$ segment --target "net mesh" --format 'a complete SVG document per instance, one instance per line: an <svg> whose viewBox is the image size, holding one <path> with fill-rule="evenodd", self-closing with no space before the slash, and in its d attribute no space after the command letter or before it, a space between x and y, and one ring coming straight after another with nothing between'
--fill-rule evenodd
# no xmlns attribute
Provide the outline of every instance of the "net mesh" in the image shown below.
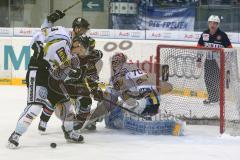
<svg viewBox="0 0 240 160"><path fill-rule="evenodd" d="M166 94L161 95L160 111L171 114L179 118L200 124L205 123L214 123L219 124L221 118L224 125L220 127L231 134L240 134L240 114L239 100L240 84L237 59L237 51L233 49L202 49L193 47L163 46L158 46L157 55L160 65L158 65L159 69L159 74L157 77L160 87L165 82L171 83L172 90ZM221 105L224 110L221 110Z"/></svg>

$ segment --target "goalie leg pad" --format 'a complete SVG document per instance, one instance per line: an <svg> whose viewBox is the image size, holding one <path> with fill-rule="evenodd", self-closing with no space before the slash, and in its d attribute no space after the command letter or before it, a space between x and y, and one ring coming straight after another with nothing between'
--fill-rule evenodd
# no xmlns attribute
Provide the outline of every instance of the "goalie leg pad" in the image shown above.
<svg viewBox="0 0 240 160"><path fill-rule="evenodd" d="M138 134L157 135L169 135L180 136L184 135L184 127L185 123L183 122L172 120L167 120L149 121L143 121L139 119L135 119L130 117L125 117L124 120L124 128L134 134Z"/></svg>
<svg viewBox="0 0 240 160"><path fill-rule="evenodd" d="M121 129L123 128L123 124L124 114L122 110L118 107L115 107L109 114L105 116L105 124L107 128L114 129Z"/></svg>
<svg viewBox="0 0 240 160"><path fill-rule="evenodd" d="M182 121L178 120L180 121L176 121L175 125L173 129L173 135L176 136L183 136L185 131L186 123L187 122Z"/></svg>

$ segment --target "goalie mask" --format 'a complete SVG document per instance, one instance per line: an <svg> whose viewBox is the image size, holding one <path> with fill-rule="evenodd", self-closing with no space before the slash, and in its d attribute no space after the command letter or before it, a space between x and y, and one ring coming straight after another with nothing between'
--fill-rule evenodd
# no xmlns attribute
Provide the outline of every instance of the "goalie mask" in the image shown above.
<svg viewBox="0 0 240 160"><path fill-rule="evenodd" d="M113 70L115 70L120 67L125 63L126 63L127 57L122 53L116 53L116 54L112 56L111 62Z"/></svg>

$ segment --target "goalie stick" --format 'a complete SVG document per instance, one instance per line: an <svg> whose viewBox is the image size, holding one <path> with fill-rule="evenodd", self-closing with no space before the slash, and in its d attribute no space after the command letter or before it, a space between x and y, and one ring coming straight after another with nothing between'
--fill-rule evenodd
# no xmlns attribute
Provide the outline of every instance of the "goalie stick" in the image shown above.
<svg viewBox="0 0 240 160"><path fill-rule="evenodd" d="M113 105L115 105L124 110L128 112L137 116L146 120L150 120L148 118L131 110L122 106L124 102L122 99L122 101L118 101L117 103L112 102L112 101L105 98L103 98L103 101L105 101ZM100 84L107 86L107 84L103 82L96 80L92 80L99 84L102 85ZM135 98L135 97L135 96L131 95L128 95L132 98L131 99ZM140 94L137 96L136 97L136 98L140 98L139 97ZM135 107L137 106L133 106L131 107ZM141 96L143 96L142 93ZM134 101L138 102L136 100Z"/></svg>
<svg viewBox="0 0 240 160"><path fill-rule="evenodd" d="M97 120L102 118L113 109L115 108L113 107L107 107L103 105L98 105L97 108L92 111L87 118L83 125L79 131L82 132L84 128L88 125L93 123L97 121ZM104 98L102 102L99 103L103 103L103 101L105 101L124 110L134 115L144 119L145 120L151 121L150 119L129 109L122 106L122 104L125 102L121 101L116 102L116 103L110 100Z"/></svg>
<svg viewBox="0 0 240 160"><path fill-rule="evenodd" d="M99 104L96 109L92 110L88 116L87 117L85 122L77 120L73 120L76 122L83 122L82 126L78 128L81 128L80 131L82 130L88 125L92 123L97 121L99 119L103 118L103 116L104 116L111 111L114 107L109 107ZM134 104L137 104L137 105L132 105L126 102L131 102L129 101L118 100L117 102L114 102L105 98L103 98L101 102L98 103L103 103L103 101L104 101L111 104L112 105L116 106L136 116L145 120L149 120L149 118L142 115L134 111L123 106L124 103L126 103L133 108L138 106L138 104L133 95L131 96L134 98L130 98L129 100L133 100ZM99 84L100 85L108 86L110 86L105 83L98 80L92 80ZM63 88L61 88L64 92L67 96L68 95L66 90L64 86L60 86ZM61 120L61 116L58 115L61 115L64 113L58 114L56 113L56 109L55 112L55 113ZM65 81L72 79L73 78L67 77ZM75 70L72 70L72 72L75 72ZM139 99L139 95L135 97L138 97ZM71 121L70 119L67 121ZM111 94L110 92L109 94Z"/></svg>
<svg viewBox="0 0 240 160"><path fill-rule="evenodd" d="M144 119L146 120L150 120L148 118L136 112L132 111L132 110L122 106L124 105L122 104L126 103L122 100L120 100L116 102L114 102L105 98L104 97L100 103L99 101L98 107L97 105L96 109L92 110L89 115L88 115L86 120L83 124L81 128L83 129L84 128L89 124L90 124L100 119L108 113L113 109L115 108L111 106L108 107L101 104L102 103L105 101L105 102L110 103L110 104L118 107L134 115ZM63 110L64 109L59 109L59 107L56 107L55 111L55 115L62 120L63 120L61 115L64 115ZM79 120L73 119L68 119L67 121L84 122ZM63 89L64 93L67 94L67 93L64 86L61 85L61 89ZM129 106L133 107L137 107L138 105L132 106L128 104Z"/></svg>
<svg viewBox="0 0 240 160"><path fill-rule="evenodd" d="M125 103L123 101L119 101L116 103L113 102L107 99L102 99L105 101L113 105L115 105L120 108L134 115L144 119L146 120L150 120L148 118L140 114L129 109L125 107L123 107L123 103Z"/></svg>

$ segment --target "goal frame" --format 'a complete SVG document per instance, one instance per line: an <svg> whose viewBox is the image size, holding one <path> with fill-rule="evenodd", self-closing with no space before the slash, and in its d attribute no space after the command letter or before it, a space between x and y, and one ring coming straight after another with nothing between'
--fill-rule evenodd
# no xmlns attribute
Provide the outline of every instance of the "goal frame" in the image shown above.
<svg viewBox="0 0 240 160"><path fill-rule="evenodd" d="M208 48L204 47L188 46L170 45L163 45L161 44L157 46L156 57L156 85L159 87L161 87L160 76L160 68L161 66L160 61L161 55L160 57L161 52L161 48L170 48L185 49L204 50L208 50L215 51L220 54L220 69L219 67L220 73L220 81L219 86L220 90L219 97L220 116L219 127L220 133L223 134L225 130L225 106L224 108L225 102L225 84L224 80L225 76L225 63L224 49L220 48Z"/></svg>

